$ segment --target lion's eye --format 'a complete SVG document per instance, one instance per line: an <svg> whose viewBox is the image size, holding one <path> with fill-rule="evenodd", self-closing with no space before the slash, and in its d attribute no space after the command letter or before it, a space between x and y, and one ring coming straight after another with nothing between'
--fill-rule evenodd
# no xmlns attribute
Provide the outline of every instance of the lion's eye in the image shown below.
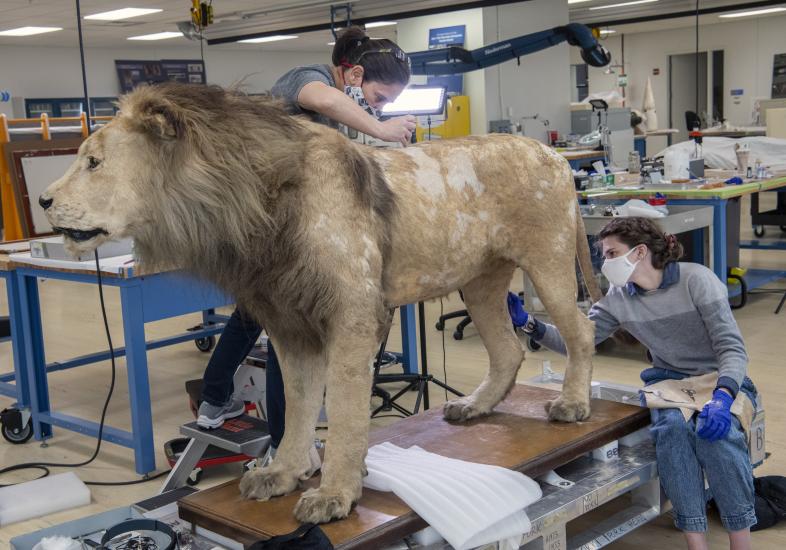
<svg viewBox="0 0 786 550"><path fill-rule="evenodd" d="M100 165L101 162L102 161L92 156L88 156L88 170L92 170L96 168Z"/></svg>

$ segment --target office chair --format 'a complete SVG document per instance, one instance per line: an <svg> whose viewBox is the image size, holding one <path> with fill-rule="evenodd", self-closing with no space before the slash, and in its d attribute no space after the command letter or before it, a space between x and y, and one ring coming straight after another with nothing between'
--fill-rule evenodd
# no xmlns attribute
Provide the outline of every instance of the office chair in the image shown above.
<svg viewBox="0 0 786 550"><path fill-rule="evenodd" d="M452 337L456 340L463 340L463 331L472 321L468 311L464 309L445 314L439 317L435 327L438 331L443 331L445 327L445 321L448 320L458 318L462 318L462 320L458 323ZM460 296L463 302L463 293L459 291Z"/></svg>
<svg viewBox="0 0 786 550"><path fill-rule="evenodd" d="M701 120L697 113L690 111L686 111L685 114L687 130L689 133L695 129L701 129Z"/></svg>

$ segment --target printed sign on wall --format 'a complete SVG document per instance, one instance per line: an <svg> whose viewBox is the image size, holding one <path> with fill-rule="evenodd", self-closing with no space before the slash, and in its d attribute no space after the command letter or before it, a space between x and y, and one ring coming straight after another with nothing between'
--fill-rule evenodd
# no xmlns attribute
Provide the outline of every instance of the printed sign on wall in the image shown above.
<svg viewBox="0 0 786 550"><path fill-rule="evenodd" d="M115 63L122 93L128 93L140 84L154 84L167 81L175 81L187 83L202 84L206 83L204 63L200 60L116 60Z"/></svg>
<svg viewBox="0 0 786 550"><path fill-rule="evenodd" d="M429 30L429 49L439 49L454 46L462 47L465 43L466 25L458 25L449 27L435 28ZM427 85L436 86L444 86L447 90L448 95L461 95L463 92L463 75L447 75L445 76L429 76L427 79Z"/></svg>

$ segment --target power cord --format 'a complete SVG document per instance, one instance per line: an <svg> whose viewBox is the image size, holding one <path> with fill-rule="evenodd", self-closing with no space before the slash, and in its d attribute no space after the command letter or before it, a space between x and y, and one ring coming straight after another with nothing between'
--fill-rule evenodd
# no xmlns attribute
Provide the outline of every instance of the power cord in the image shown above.
<svg viewBox="0 0 786 550"><path fill-rule="evenodd" d="M446 385L448 385L446 369L446 349L445 332L443 329L441 332L442 345L443 363L443 380ZM444 306L443 299L441 296L440 301L440 320L444 315ZM445 393L445 399L446 403L449 399L447 389L443 388Z"/></svg>
<svg viewBox="0 0 786 550"><path fill-rule="evenodd" d="M50 473L49 467L59 467L76 468L91 464L97 457L101 448L106 415L111 398L113 394L116 378L116 371L115 354L107 318L98 252L96 248L94 254L101 309L105 332L109 348L111 364L111 380L109 390L104 402L100 420L96 447L92 455L87 460L76 463L33 462L17 464L0 469L0 475L11 472L32 469L45 472L35 480L47 477ZM90 120L90 111L84 55L83 37L81 23L81 17L80 0L75 0L83 85L87 121L88 133L92 131ZM86 481L86 485L111 486L131 485L153 480L169 473L169 470L150 476L146 475L142 479L118 482L108 482ZM8 486L16 484L0 485L0 487Z"/></svg>
<svg viewBox="0 0 786 550"><path fill-rule="evenodd" d="M99 262L97 249L94 253L95 258L100 302L105 331L109 347L111 363L111 380L109 390L104 402L100 419L97 442L94 452L88 459L81 462L73 463L35 462L17 464L0 469L0 475L14 471L33 469L45 472L36 479L47 477L50 473L49 467L61 467L76 468L90 464L97 458L101 447L107 409L113 394L116 378L116 372L115 355L108 323L103 292L102 279ZM101 482L87 481L83 483L90 485L128 485L146 482L162 476L169 472L163 472L155 475L136 480L121 482ZM16 485L8 484L3 486Z"/></svg>

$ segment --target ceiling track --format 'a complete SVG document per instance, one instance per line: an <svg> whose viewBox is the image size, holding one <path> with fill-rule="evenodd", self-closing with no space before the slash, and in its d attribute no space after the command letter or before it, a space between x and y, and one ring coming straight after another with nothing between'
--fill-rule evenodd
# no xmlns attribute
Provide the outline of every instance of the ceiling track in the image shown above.
<svg viewBox="0 0 786 550"><path fill-rule="evenodd" d="M461 2L426 8L388 12L352 18L352 22L359 25L380 20L397 20L477 8L482 8L517 3L530 0L483 0L481 1ZM279 27L268 30L236 35L213 38L208 38L208 45L226 44L248 39L257 38L281 34L293 34L327 30L331 28L328 13L324 20L314 24L296 27ZM366 13L374 9L369 3L365 4L357 4L357 9L361 14ZM386 1L384 2L374 2L375 6L381 6L377 9L383 9L391 3ZM408 2L412 5L422 4L424 2Z"/></svg>
<svg viewBox="0 0 786 550"><path fill-rule="evenodd" d="M672 19L687 17L695 17L697 13L696 9L656 15L625 18L595 22L584 22L584 24L590 27L605 27ZM784 4L784 0L762 0L755 2L751 2L743 4L721 6L710 8L698 9L698 16L720 13L754 9Z"/></svg>

